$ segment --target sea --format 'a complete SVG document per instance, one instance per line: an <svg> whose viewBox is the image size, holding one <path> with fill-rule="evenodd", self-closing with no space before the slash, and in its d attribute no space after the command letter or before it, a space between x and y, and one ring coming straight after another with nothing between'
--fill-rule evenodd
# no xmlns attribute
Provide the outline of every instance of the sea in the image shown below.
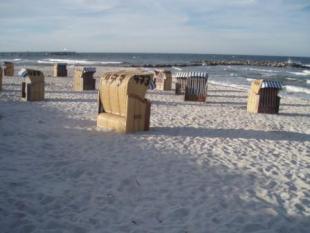
<svg viewBox="0 0 310 233"><path fill-rule="evenodd" d="M62 62L66 63L70 66L78 65L91 66L129 66L150 65L154 66L167 65L172 66L169 68L173 73L182 72L208 72L209 76L209 82L211 83L240 88L244 89L248 89L252 81L256 79L269 79L281 81L283 85L283 89L280 95L288 95L297 96L303 98L310 99L310 57L263 56L233 55L199 54L166 54L144 53L102 53L52 52L9 52L4 53L0 53L0 63L7 61L12 61L17 65L21 66L34 65L49 65ZM282 62L286 62L290 59L303 65L303 68L286 67L282 68L258 66L241 65L211 66L205 65L197 66L197 63L202 63L202 61L259 61Z"/></svg>

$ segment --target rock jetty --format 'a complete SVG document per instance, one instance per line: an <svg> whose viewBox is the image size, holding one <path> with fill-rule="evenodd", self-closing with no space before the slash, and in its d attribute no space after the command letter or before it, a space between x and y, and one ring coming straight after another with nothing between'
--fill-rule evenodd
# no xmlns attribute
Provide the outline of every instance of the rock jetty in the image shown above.
<svg viewBox="0 0 310 233"><path fill-rule="evenodd" d="M164 68L179 67L200 66L220 66L218 65L225 66L236 66L234 65L243 66L256 66L275 67L282 68L287 67L292 65L287 62L271 61L263 61L243 60L203 60L205 61L192 62L188 63L172 64L138 64L128 64L128 66L133 67L157 68ZM309 67L303 66L298 68L306 68L310 69ZM297 66L292 66L295 67Z"/></svg>

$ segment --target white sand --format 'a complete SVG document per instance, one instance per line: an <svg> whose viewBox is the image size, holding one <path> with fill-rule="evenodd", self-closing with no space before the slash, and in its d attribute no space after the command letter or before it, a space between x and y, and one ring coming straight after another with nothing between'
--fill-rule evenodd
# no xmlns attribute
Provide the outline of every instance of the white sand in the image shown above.
<svg viewBox="0 0 310 233"><path fill-rule="evenodd" d="M125 135L96 129L96 91L72 92L72 78L46 78L46 101L29 103L20 101L20 79L5 77L0 99L0 233L21 232L68 232L72 233L105 232L170 232L175 233L230 232L310 232L310 101L286 97L281 99L280 115L250 114L246 112L246 91L210 84L207 103L184 102L181 96L176 96L171 92L150 91L147 96L152 100L151 131ZM45 72L51 72L51 67L46 67Z"/></svg>

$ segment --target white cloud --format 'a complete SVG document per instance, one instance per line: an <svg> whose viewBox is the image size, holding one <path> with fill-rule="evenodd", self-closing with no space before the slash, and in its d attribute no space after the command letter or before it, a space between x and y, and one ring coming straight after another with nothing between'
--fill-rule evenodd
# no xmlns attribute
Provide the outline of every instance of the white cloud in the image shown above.
<svg viewBox="0 0 310 233"><path fill-rule="evenodd" d="M33 0L11 0L0 3L0 26L3 30L0 39L0 50L57 50L65 47L79 51L111 51L167 52L236 53L283 54L288 53L304 55L310 55L309 45L310 35L308 31L309 12L302 11L307 6L307 1L301 0L294 1L284 0L195 0L191 1L185 0L151 0L49 0L45 1Z"/></svg>

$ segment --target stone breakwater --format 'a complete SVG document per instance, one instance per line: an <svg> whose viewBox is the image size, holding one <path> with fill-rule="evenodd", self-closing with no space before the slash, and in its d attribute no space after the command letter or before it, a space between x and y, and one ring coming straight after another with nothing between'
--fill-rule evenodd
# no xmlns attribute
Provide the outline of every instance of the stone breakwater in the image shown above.
<svg viewBox="0 0 310 233"><path fill-rule="evenodd" d="M209 66L226 65L239 65L256 66L261 66L278 67L287 67L289 64L287 62L283 62L265 61L248 61L250 60L244 61L239 61L235 60L233 61L204 61L203 64L205 64Z"/></svg>
<svg viewBox="0 0 310 233"><path fill-rule="evenodd" d="M144 65L139 64L139 65L132 64L128 65L131 67L135 67L156 68L165 68L178 67L199 66L220 66L218 65L227 66L232 66L236 65L243 66L256 66L273 67L282 68L291 66L292 67L310 69L310 67L302 65L303 64L290 64L286 62L268 61L260 61L240 60L236 60L226 61L228 60L210 61L206 60L204 61L188 63L170 64L142 64Z"/></svg>

